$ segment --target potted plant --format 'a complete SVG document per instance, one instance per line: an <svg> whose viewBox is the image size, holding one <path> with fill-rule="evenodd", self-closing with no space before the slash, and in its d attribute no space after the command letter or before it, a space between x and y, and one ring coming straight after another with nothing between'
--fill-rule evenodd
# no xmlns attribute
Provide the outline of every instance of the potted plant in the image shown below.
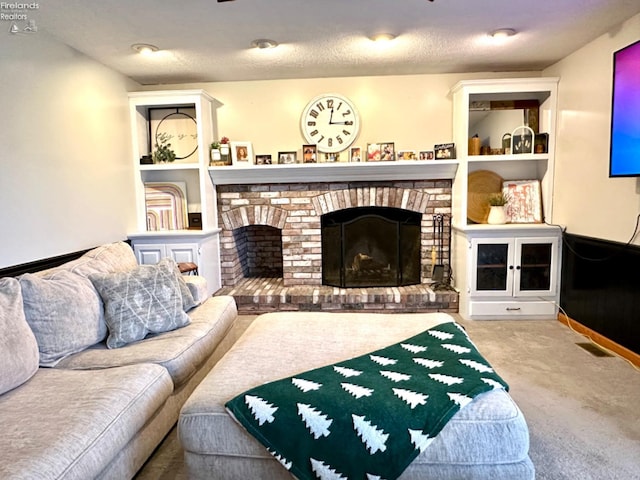
<svg viewBox="0 0 640 480"><path fill-rule="evenodd" d="M487 223L492 224L502 224L506 223L505 205L508 203L508 199L506 195L502 192L489 194L488 201L490 208Z"/></svg>
<svg viewBox="0 0 640 480"><path fill-rule="evenodd" d="M224 136L218 141L213 141L210 146L211 150L211 162L221 162L226 165L231 163L230 150L229 142L229 138Z"/></svg>
<svg viewBox="0 0 640 480"><path fill-rule="evenodd" d="M220 142L218 141L213 141L210 146L211 156L211 162L217 162L221 160L220 146Z"/></svg>
<svg viewBox="0 0 640 480"><path fill-rule="evenodd" d="M175 152L170 148L172 144L168 142L173 136L165 132L162 132L156 136L156 141L155 146L156 150L153 152L153 163L162 163L171 162L175 161L176 157Z"/></svg>

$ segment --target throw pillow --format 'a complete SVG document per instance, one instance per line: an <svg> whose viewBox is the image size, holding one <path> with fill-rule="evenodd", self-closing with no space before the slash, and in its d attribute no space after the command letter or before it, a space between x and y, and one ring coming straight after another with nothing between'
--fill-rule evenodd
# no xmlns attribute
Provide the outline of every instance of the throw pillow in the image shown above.
<svg viewBox="0 0 640 480"><path fill-rule="evenodd" d="M162 265L166 264L169 268L173 268L175 271L179 286L183 305L183 310L186 312L196 306L196 302L179 269L175 260L169 257L165 257L157 265Z"/></svg>
<svg viewBox="0 0 640 480"><path fill-rule="evenodd" d="M23 295L25 317L36 337L40 354L40 366L54 367L62 358L85 349L105 339L107 332L102 303L97 293L88 279L65 270L59 270L43 278L33 274L24 274L19 279Z"/></svg>
<svg viewBox="0 0 640 480"><path fill-rule="evenodd" d="M153 265L140 265L132 270L110 274L93 274L89 277L102 298L105 306L105 318L109 331L107 342L107 348L118 348L143 339L150 333L159 333L177 329L190 324L190 319L183 310L178 278L173 268L168 263Z"/></svg>
<svg viewBox="0 0 640 480"><path fill-rule="evenodd" d="M38 369L39 354L36 339L25 318L22 306L23 301L19 283L15 278L0 278L0 363L2 367L0 371L0 395L15 388L30 379Z"/></svg>

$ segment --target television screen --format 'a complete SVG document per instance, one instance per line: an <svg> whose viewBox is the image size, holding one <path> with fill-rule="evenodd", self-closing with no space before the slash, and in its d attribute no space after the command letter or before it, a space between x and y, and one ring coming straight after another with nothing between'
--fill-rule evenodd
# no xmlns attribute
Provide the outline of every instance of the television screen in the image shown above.
<svg viewBox="0 0 640 480"><path fill-rule="evenodd" d="M611 135L610 154L610 177L631 176L640 176L640 40L614 53Z"/></svg>

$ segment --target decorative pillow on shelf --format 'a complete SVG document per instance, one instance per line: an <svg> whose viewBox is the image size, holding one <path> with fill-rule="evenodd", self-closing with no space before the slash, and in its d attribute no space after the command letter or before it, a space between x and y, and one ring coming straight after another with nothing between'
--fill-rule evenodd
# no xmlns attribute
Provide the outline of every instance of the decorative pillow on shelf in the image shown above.
<svg viewBox="0 0 640 480"><path fill-rule="evenodd" d="M183 304L183 310L186 312L196 306L196 302L179 269L176 262L171 257L166 257L161 260L157 265L166 265L175 269L176 274L179 282L179 286L182 300Z"/></svg>
<svg viewBox="0 0 640 480"><path fill-rule="evenodd" d="M31 378L38 369L39 356L38 347L35 336L26 321L23 310L23 303L19 281L13 278L0 278L0 363L1 367L0 382L0 395L19 386Z"/></svg>
<svg viewBox="0 0 640 480"><path fill-rule="evenodd" d="M85 349L105 339L107 334L107 327L105 323L102 303L99 296L87 278L64 270L60 270L43 277L32 274L24 274L19 279L22 290L25 317L36 337L40 354L40 366L54 367L62 358Z"/></svg>
<svg viewBox="0 0 640 480"><path fill-rule="evenodd" d="M141 265L129 271L110 274L93 274L89 277L102 298L105 306L105 318L109 331L107 342L107 348L118 348L130 343L144 339L148 334L170 331L188 325L191 321L184 311L180 287L179 276L168 261L154 265Z"/></svg>

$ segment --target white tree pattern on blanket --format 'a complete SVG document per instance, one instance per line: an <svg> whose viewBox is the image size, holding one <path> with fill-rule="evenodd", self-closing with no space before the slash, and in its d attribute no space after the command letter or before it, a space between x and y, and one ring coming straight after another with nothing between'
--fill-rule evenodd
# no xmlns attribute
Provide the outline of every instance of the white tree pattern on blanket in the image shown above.
<svg viewBox="0 0 640 480"><path fill-rule="evenodd" d="M328 436L330 433L329 428L333 421L326 416L326 415L312 407L311 405L297 403L298 413L302 418L306 426L310 430L314 437L316 439L322 436Z"/></svg>
<svg viewBox="0 0 640 480"><path fill-rule="evenodd" d="M258 421L259 425L262 425L266 422L270 423L274 421L274 417L273 414L278 408L267 402L263 399L255 396L247 395L245 398L245 402L253 414L255 419Z"/></svg>
<svg viewBox="0 0 640 480"><path fill-rule="evenodd" d="M379 451L384 452L386 449L386 442L389 436L390 435L370 423L372 422L366 420L364 416L352 415L354 428L365 444L367 448L372 455Z"/></svg>

